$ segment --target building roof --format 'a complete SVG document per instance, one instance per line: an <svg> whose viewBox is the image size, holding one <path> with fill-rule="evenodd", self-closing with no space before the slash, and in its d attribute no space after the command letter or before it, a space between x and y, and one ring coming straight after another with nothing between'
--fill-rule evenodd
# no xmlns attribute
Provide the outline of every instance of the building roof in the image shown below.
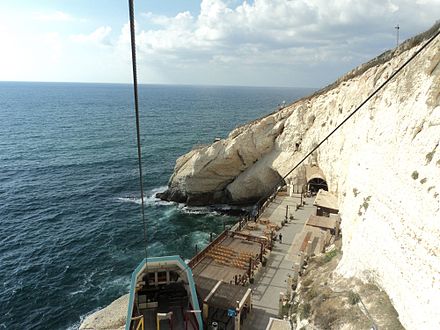
<svg viewBox="0 0 440 330"><path fill-rule="evenodd" d="M339 210L339 206L337 197L329 192L322 189L320 189L317 195L313 204L314 206L326 208L328 209Z"/></svg>
<svg viewBox="0 0 440 330"><path fill-rule="evenodd" d="M199 298L207 303L211 307L226 310L230 308L235 309L237 306L237 301L241 302L243 298L246 294L248 290L248 288L238 285L227 283L209 278L201 276L195 276L195 281Z"/></svg>
<svg viewBox="0 0 440 330"><path fill-rule="evenodd" d="M217 308L225 310L231 308L235 309L237 306L237 301L240 302L246 294L249 289L240 285L236 285L222 282L220 285L211 297L208 299L207 304L211 307Z"/></svg>
<svg viewBox="0 0 440 330"><path fill-rule="evenodd" d="M201 276L194 276L198 297L202 299L200 300L205 300L205 299L218 282L218 280Z"/></svg>
<svg viewBox="0 0 440 330"><path fill-rule="evenodd" d="M338 217L326 217L322 216L310 215L309 219L307 220L306 225L309 226L317 227L327 229L334 229L338 220Z"/></svg>

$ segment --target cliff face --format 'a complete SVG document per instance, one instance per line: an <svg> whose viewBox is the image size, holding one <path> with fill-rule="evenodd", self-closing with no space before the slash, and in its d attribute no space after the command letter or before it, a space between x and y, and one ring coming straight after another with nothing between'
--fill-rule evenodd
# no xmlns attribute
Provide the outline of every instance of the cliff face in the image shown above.
<svg viewBox="0 0 440 330"><path fill-rule="evenodd" d="M440 303L440 58L440 36L409 65L317 151L316 160L326 176L329 189L339 195L344 254L338 270L342 275L371 279L387 291L405 327L416 329L438 328L440 323L438 308ZM168 190L162 197L192 204L203 204L215 202L233 202L240 203L257 199L263 195L333 128L339 123L416 51L424 42L419 38L401 45L398 49L354 70L326 89L308 98L303 99L276 113L232 131L228 138L201 149L194 150L178 159Z"/></svg>

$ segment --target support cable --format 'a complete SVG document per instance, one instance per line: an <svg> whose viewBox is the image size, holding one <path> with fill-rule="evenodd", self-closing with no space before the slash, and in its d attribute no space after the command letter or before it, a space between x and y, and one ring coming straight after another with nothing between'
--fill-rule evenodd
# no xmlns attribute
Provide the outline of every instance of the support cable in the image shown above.
<svg viewBox="0 0 440 330"><path fill-rule="evenodd" d="M134 9L133 0L128 0L129 4L129 13L130 27L131 45L132 65L133 79L134 99L136 126L137 148L138 158L139 174L139 178L141 198L141 212L143 228L144 244L145 260L148 256L147 251L147 232L145 215L144 194L143 180L142 163L141 141L140 134L139 104L138 101L138 87L137 74L136 53L135 28Z"/></svg>
<svg viewBox="0 0 440 330"><path fill-rule="evenodd" d="M284 184L286 178L296 169L325 142L342 126L352 117L373 97L386 85L404 68L417 56L440 34L440 29L403 64L371 94L354 110L339 124L317 145L300 160L288 173L283 176L275 186L274 191L281 185ZM263 197L257 201L256 205L258 206L267 197Z"/></svg>

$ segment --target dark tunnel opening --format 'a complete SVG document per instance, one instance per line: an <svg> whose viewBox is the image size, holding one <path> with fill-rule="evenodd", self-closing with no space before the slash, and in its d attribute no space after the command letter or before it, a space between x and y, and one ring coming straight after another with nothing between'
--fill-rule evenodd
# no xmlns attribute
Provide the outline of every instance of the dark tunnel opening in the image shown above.
<svg viewBox="0 0 440 330"><path fill-rule="evenodd" d="M307 190L313 195L317 194L317 192L321 189L328 191L328 186L325 180L324 180L320 178L312 178L307 184Z"/></svg>

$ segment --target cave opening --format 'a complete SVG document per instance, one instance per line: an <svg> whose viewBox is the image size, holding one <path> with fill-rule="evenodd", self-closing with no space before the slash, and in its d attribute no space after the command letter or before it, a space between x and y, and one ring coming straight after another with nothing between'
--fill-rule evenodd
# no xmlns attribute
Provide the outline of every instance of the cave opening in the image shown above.
<svg viewBox="0 0 440 330"><path fill-rule="evenodd" d="M326 191L328 191L328 187L327 183L324 179L320 178L314 178L310 180L309 180L307 184L308 191L313 195L317 194L320 189L322 189Z"/></svg>

